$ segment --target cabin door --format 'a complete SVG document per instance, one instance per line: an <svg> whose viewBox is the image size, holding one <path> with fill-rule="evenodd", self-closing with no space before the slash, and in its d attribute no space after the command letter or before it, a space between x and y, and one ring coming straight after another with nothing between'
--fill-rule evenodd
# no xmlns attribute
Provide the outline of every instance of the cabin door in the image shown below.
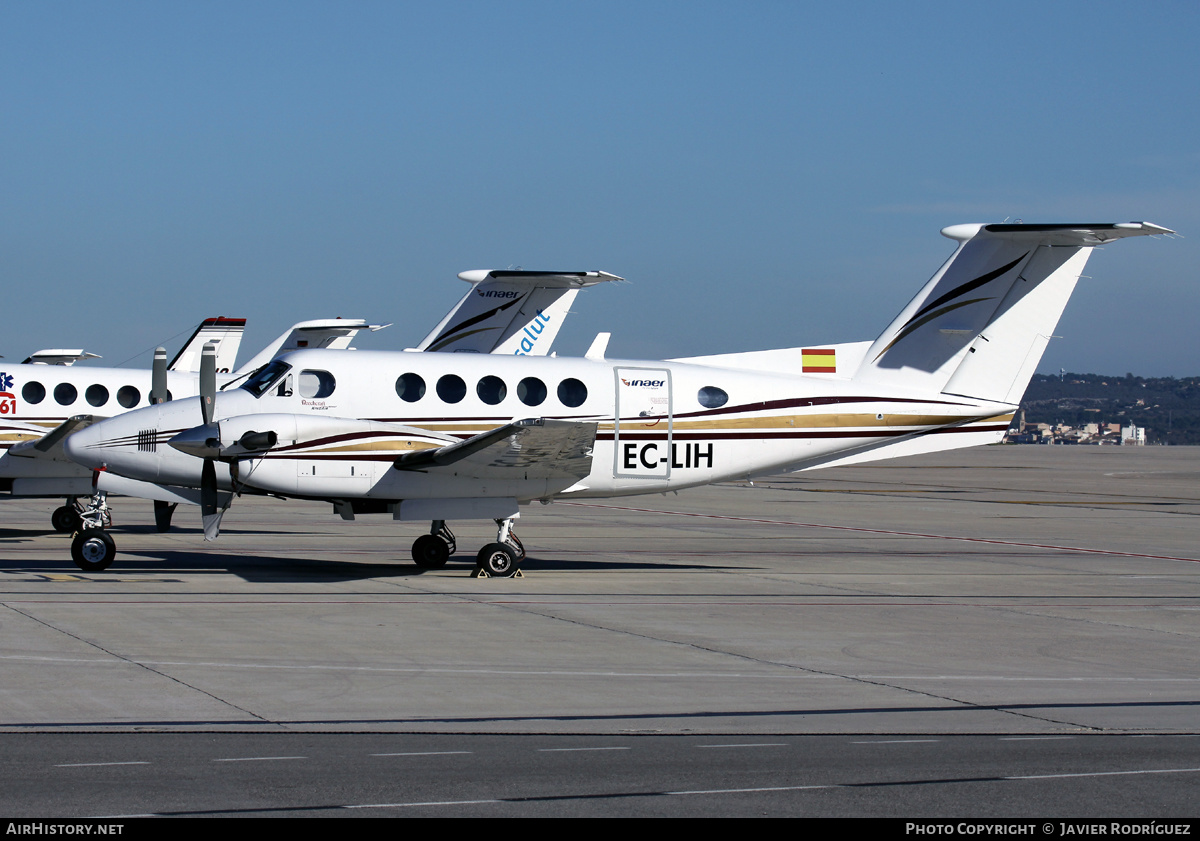
<svg viewBox="0 0 1200 841"><path fill-rule="evenodd" d="M616 396L615 405L614 441L615 449L614 476L626 478L666 479L670 476L673 427L671 385L671 374L669 370L648 368L615 368L614 372Z"/></svg>

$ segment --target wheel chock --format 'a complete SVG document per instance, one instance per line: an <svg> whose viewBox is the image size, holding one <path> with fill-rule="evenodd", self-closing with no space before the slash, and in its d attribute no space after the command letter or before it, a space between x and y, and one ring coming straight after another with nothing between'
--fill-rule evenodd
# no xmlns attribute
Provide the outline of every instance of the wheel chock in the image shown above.
<svg viewBox="0 0 1200 841"><path fill-rule="evenodd" d="M497 577L489 573L480 566L475 566L470 575L471 578L490 578ZM512 578L524 578L522 570L518 567L509 575L499 577Z"/></svg>

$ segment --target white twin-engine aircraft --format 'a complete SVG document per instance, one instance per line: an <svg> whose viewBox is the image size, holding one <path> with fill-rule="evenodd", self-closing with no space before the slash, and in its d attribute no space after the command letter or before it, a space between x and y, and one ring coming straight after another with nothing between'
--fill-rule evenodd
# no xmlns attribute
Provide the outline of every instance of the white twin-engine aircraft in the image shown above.
<svg viewBox="0 0 1200 841"><path fill-rule="evenodd" d="M163 490L198 489L207 539L214 538L234 492L327 500L348 520L357 513L390 512L395 519L432 521L432 529L413 544L412 557L423 567L440 567L457 548L446 520L485 518L497 521L497 538L478 552L477 569L490 575L513 574L525 553L510 529L522 503L652 493L753 476L859 462L995 442L1003 436L1093 247L1124 237L1173 233L1154 224L967 224L941 231L959 244L952 256L875 341L657 361L607 360L596 344L584 359L413 353L298 351L272 360L239 388L219 393L202 384L202 397L141 409L73 433L64 443L69 457L97 471L97 498L131 480ZM104 569L116 551L108 534L93 527L76 535L72 556L83 569Z"/></svg>
<svg viewBox="0 0 1200 841"><path fill-rule="evenodd" d="M72 366L79 360L99 358L81 350L42 350L17 365L0 365L0 499L22 497L65 497L66 503L54 511L50 521L58 532L76 532L83 526L78 498L93 496L92 473L66 458L61 443L72 432L102 418L175 397L191 397L200 393L198 375L206 343L215 345L215 384L223 389L234 386L275 357L302 348L346 349L361 329L379 330L388 325L372 325L361 319L324 319L297 323L239 368L234 367L246 319L221 317L204 320L169 364L163 351L155 356L159 395L150 370ZM537 355L548 353L580 288L621 279L603 272L539 272L480 269L458 275L471 285L467 292L414 350L426 351ZM155 499L155 520L160 531L168 530L180 493L165 494L159 487L142 488L127 480L121 493ZM103 507L98 513L100 524L107 521Z"/></svg>
<svg viewBox="0 0 1200 841"><path fill-rule="evenodd" d="M328 319L298 323L277 338L240 369L234 369L246 319L219 317L203 321L169 364L161 347L155 354L157 381L151 370L78 366L73 363L98 356L78 350L45 350L33 354L21 364L0 366L0 482L0 498L65 497L66 503L54 511L50 522L58 532L73 532L82 525L76 499L93 494L91 473L65 457L61 443L71 432L97 419L165 400L199 394L198 377L206 345L214 348L215 380L225 386L253 373L276 355L303 347L346 348L361 329L382 329L359 319ZM155 514L160 531L168 529L173 508L169 503L156 501ZM82 409L96 414L79 414Z"/></svg>

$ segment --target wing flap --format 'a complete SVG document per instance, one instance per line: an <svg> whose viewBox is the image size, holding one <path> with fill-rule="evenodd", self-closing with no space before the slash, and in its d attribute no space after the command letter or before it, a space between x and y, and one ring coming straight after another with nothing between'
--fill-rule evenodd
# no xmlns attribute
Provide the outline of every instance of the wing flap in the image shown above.
<svg viewBox="0 0 1200 841"><path fill-rule="evenodd" d="M8 452L12 457L47 459L72 463L63 450L63 441L72 433L104 418L91 415L78 415L71 417L37 440L27 440L13 445Z"/></svg>
<svg viewBox="0 0 1200 841"><path fill-rule="evenodd" d="M402 454L392 465L399 470L417 470L425 472L442 472L474 478L540 480L582 479L590 473L597 423L536 418L516 421L445 447Z"/></svg>

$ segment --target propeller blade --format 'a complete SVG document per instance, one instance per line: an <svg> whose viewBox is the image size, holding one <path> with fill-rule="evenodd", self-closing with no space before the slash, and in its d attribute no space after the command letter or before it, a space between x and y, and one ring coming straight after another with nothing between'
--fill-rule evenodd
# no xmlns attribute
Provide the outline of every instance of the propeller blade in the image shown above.
<svg viewBox="0 0 1200 841"><path fill-rule="evenodd" d="M214 458L204 458L201 475L200 501L205 541L215 541L219 535L221 521L232 502L233 494L227 495L224 507L220 505L220 496L216 479L215 462ZM230 464L231 479L236 493L239 477L239 466L236 460Z"/></svg>
<svg viewBox="0 0 1200 841"><path fill-rule="evenodd" d="M203 420L204 425L211 423L213 417L216 386L216 343L209 342L204 345L201 360L199 382Z"/></svg>
<svg viewBox="0 0 1200 841"><path fill-rule="evenodd" d="M213 514L203 516L204 540L210 542L216 540L219 535L221 521L226 509L219 509Z"/></svg>
<svg viewBox="0 0 1200 841"><path fill-rule="evenodd" d="M203 463L201 478L201 507L202 515L207 518L210 514L215 514L218 508L218 491L215 474L214 459L206 458Z"/></svg>
<svg viewBox="0 0 1200 841"><path fill-rule="evenodd" d="M203 463L201 478L201 510L205 541L214 541L219 534L221 520L225 510L218 508L218 490L216 481L214 461L207 457Z"/></svg>
<svg viewBox="0 0 1200 841"><path fill-rule="evenodd" d="M166 402L168 398L167 379L167 362L165 348L159 347L155 349L152 370L152 386L150 394L150 401L151 405Z"/></svg>

